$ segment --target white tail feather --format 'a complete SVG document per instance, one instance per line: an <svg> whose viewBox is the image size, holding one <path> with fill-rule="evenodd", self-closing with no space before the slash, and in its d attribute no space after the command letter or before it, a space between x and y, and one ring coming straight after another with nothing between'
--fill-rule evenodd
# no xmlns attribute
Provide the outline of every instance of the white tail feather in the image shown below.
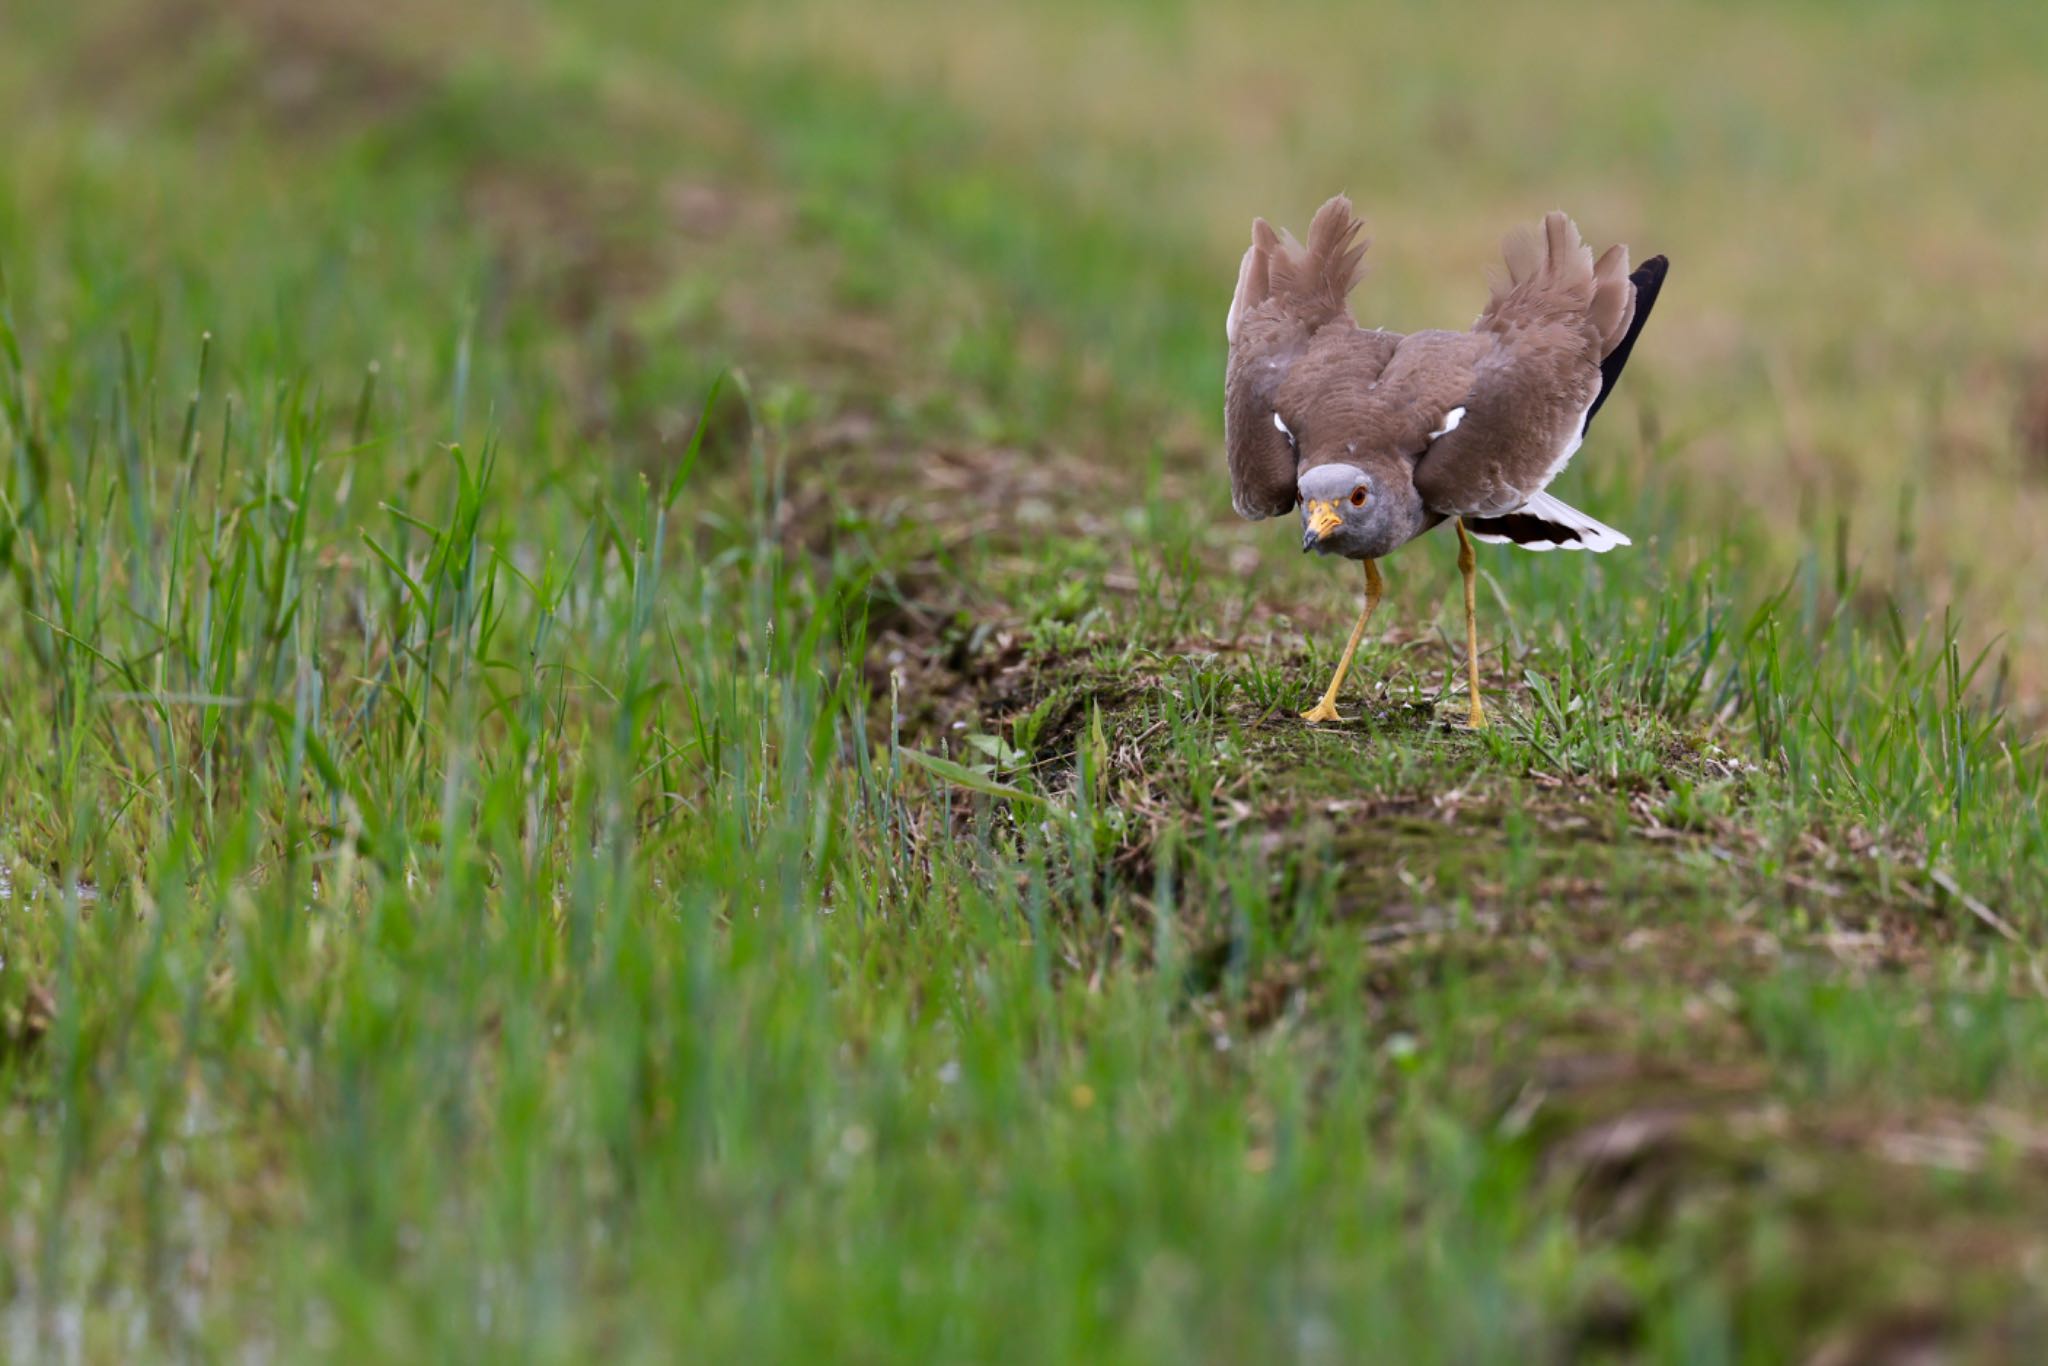
<svg viewBox="0 0 2048 1366"><path fill-rule="evenodd" d="M1628 536L1571 507L1548 493L1539 493L1509 518L1532 518L1556 527L1560 535L1553 539L1523 539L1471 529L1475 539L1494 544L1515 544L1524 549L1542 551L1557 549L1584 550L1598 553L1633 544Z"/></svg>

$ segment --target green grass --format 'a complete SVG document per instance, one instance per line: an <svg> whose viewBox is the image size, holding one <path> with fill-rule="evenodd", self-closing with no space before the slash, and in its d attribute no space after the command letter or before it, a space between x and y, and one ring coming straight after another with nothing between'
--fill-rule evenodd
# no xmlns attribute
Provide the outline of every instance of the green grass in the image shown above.
<svg viewBox="0 0 2048 1366"><path fill-rule="evenodd" d="M2044 749L2005 709L2035 698L1976 643L1998 628L1934 613L1856 536L1795 543L1778 515L1728 508L1689 451L1799 420L1763 369L1701 347L1683 265L1573 488L1639 545L1603 560L1488 554L1482 626L1493 731L1465 733L1451 551L1428 540L1401 555L1338 728L1300 726L1351 611L1352 578L1228 517L1214 432L1221 293L1236 255L1219 229L1146 216L1148 196L1203 145L1252 164L1206 109L1175 133L1142 97L1174 82L1170 61L1046 116L940 63L915 80L820 50L834 27L609 5L491 15L460 0L346 24L245 0L178 13L175 62L150 11L112 6L10 21L0 71L0 498L0 1356L47 1359L1775 1360L1925 1341L1992 1360L2039 1350L2048 1131ZM1567 159L1573 186L1641 177L1697 206L1755 171L1741 156L1647 169L1704 116L1691 84L1575 97L1574 128L1638 112ZM1825 91L1854 84L1838 46L1889 48L1911 16L1694 19L1726 54L1762 30ZM1994 17L1957 16L1914 90L2011 99ZM1242 25L1138 7L1113 18L1204 74ZM1462 236L1516 161L1520 132L1482 143L1447 195ZM1767 152L1798 110L1794 95L1705 124L1795 181ZM977 33L892 4L875 21L981 72ZM1256 184L1306 206L1338 155L1319 134ZM1397 92L1425 106L1459 74L1412 15L1387 31L1433 63ZM1797 295L1775 303L1799 365L1847 342ZM1811 232L1867 190L1856 166L1780 215ZM1394 264L1389 299L1418 313L1450 286ZM1072 41L1050 19L1012 49L1023 72ZM1868 524L1861 492L1814 506L1810 525ZM2004 204L1971 146L1947 172ZM1374 167L1412 188L1427 168L1381 147ZM1916 350L1867 340L1890 377ZM1644 234L1701 231L1633 208Z"/></svg>

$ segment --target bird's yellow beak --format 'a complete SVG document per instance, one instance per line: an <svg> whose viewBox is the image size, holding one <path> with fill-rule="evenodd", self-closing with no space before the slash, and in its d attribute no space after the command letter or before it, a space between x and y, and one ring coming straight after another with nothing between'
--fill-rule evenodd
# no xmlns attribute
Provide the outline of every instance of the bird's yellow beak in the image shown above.
<svg viewBox="0 0 2048 1366"><path fill-rule="evenodd" d="M1341 518L1336 514L1334 501L1308 503L1308 531L1311 541L1320 541L1326 538L1341 525Z"/></svg>

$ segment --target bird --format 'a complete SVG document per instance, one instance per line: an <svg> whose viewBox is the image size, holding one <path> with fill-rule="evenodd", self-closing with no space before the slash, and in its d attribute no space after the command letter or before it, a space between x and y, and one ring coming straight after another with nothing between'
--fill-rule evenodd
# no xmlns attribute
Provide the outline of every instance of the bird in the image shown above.
<svg viewBox="0 0 2048 1366"><path fill-rule="evenodd" d="M1448 520L1456 526L1464 594L1470 727L1487 726L1480 688L1473 542L1602 553L1631 544L1629 537L1556 498L1546 488L1570 462L1620 375L1666 279L1668 260L1656 255L1630 271L1626 245L1615 244L1596 260L1570 216L1553 210L1536 230L1512 230L1501 243L1506 270L1470 331L1426 330L1405 334L1359 326L1350 309L1368 246L1349 198L1338 194L1317 210L1304 244L1256 219L1226 321L1225 434L1233 507L1251 521L1300 510L1303 550L1362 562L1365 600L1326 691L1301 717L1311 724L1342 721L1335 703L1352 659L1384 592L1380 559Z"/></svg>

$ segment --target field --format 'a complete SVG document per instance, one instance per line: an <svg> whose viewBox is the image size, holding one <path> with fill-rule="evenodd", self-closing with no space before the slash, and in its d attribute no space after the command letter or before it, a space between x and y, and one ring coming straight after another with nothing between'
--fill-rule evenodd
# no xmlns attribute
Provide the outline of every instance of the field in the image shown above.
<svg viewBox="0 0 2048 1366"><path fill-rule="evenodd" d="M0 1357L36 1360L2029 1361L2048 1355L2048 704L2048 183L2022 169L2048 112L2048 10L2036 5L1538 6L829 3L99 0L0 13ZM1402 329L1470 319L1503 230L1554 207L1674 269L1622 387L1558 492L1636 539L1604 558L1481 550L1487 733L1465 731L1461 598L1448 532L1404 550L1334 727L1303 726L1356 606L1356 575L1230 513L1221 455L1222 314L1254 214L1296 227L1341 188L1374 223L1361 317Z"/></svg>

